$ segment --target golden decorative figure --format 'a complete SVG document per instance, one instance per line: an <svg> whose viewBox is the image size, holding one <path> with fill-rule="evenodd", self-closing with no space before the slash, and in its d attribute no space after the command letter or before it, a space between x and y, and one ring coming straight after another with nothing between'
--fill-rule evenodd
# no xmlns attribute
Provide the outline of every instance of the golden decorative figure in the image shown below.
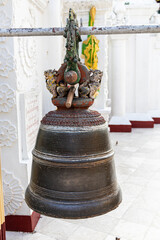
<svg viewBox="0 0 160 240"><path fill-rule="evenodd" d="M53 96L53 98L56 98L57 97L57 93L56 88L57 88L56 77L57 71L53 70L48 70L44 72L45 77L46 81L46 84L47 88L49 91Z"/></svg>

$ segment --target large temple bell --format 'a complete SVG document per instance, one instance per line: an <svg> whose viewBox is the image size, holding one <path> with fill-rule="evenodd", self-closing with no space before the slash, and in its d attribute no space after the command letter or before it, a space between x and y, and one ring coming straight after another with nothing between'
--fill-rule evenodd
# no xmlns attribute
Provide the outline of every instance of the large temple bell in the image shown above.
<svg viewBox="0 0 160 240"><path fill-rule="evenodd" d="M28 206L35 211L48 216L63 218L86 218L106 213L116 208L121 203L121 191L117 183L113 156L114 154L110 142L107 125L103 117L97 111L89 110L89 108L93 103L95 97L99 91L102 76L102 72L98 70L88 70L86 66L81 63L78 54L78 45L81 40L75 13L70 9L64 36L67 40L66 47L66 54L64 62L58 71L54 70L45 71L46 82L48 90L53 94L52 101L55 106L57 106L57 110L49 112L42 120L39 130L35 147L33 151L33 158L31 178L30 183L26 191L25 199ZM77 87L79 96L74 95Z"/></svg>

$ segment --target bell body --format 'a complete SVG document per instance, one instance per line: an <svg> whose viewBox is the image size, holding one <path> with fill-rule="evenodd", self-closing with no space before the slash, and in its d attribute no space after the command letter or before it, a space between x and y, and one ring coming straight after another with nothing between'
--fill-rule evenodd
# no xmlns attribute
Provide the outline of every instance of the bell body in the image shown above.
<svg viewBox="0 0 160 240"><path fill-rule="evenodd" d="M33 151L33 158L31 180L26 192L26 201L29 207L42 214L54 217L65 218L84 218L99 215L110 211L116 208L121 201L121 192L117 182L113 157L114 153L111 147L108 132L108 128L104 119L98 112L89 110L84 107L86 103L82 103L81 107L72 108L68 110L62 107L55 111L49 112L42 120L37 138L37 142Z"/></svg>

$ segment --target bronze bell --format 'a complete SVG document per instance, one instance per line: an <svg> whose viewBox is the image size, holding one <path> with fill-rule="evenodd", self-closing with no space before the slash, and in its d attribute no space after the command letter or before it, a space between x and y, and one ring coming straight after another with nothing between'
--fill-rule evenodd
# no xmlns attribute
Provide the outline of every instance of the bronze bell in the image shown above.
<svg viewBox="0 0 160 240"><path fill-rule="evenodd" d="M49 91L53 94L52 102L58 109L50 112L42 119L35 147L33 151L33 158L31 180L26 192L25 198L27 205L35 211L48 216L63 218L83 218L90 217L106 213L116 208L121 203L121 191L117 183L113 157L114 153L111 146L108 133L108 127L103 117L96 111L89 110L89 107L93 104L95 92L99 90L102 74L99 70L89 70L80 62L76 51L70 51L70 47L66 52L65 62L58 71L53 70L49 70L45 72L47 87ZM67 79L74 79L73 70L78 75L79 81L79 97L75 97L75 85L70 86L65 81L64 74L70 71ZM70 41L69 35L73 27L73 22L77 27L77 22L71 9L70 12L67 29L67 42ZM79 36L78 28L74 27L75 37Z"/></svg>

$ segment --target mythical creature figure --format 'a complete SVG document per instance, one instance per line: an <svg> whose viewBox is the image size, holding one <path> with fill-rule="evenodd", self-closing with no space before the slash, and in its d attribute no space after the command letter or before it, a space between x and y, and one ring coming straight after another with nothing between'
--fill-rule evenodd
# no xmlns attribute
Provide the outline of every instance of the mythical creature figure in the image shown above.
<svg viewBox="0 0 160 240"><path fill-rule="evenodd" d="M44 73L46 81L46 86L49 91L53 96L53 98L56 98L57 96L57 92L56 90L57 86L56 79L57 75L57 71L55 70L50 70L52 69L45 71Z"/></svg>
<svg viewBox="0 0 160 240"><path fill-rule="evenodd" d="M88 85L89 81L87 81L83 83L79 86L78 91L80 97L83 98L88 98L89 92L90 94L90 89Z"/></svg>
<svg viewBox="0 0 160 240"><path fill-rule="evenodd" d="M89 74L89 80L85 82L79 86L79 93L80 97L84 98L88 98L89 97L93 99L94 99L98 96L100 89L101 81L103 74L103 72L99 70L96 70L90 69Z"/></svg>
<svg viewBox="0 0 160 240"><path fill-rule="evenodd" d="M57 88L58 97L66 97L68 93L69 89L66 85L67 84L62 83L61 82Z"/></svg>
<svg viewBox="0 0 160 240"><path fill-rule="evenodd" d="M48 70L44 72L45 77L46 81L46 84L47 88L49 91L53 96L53 98L60 97L66 97L67 94L69 90L66 84L62 81L61 80L58 84L57 82L57 78L59 75L58 71L54 70Z"/></svg>
<svg viewBox="0 0 160 240"><path fill-rule="evenodd" d="M90 81L89 85L90 89L90 98L94 99L98 96L100 89L101 81L103 74L103 72L99 70L92 70L91 68L90 73Z"/></svg>

